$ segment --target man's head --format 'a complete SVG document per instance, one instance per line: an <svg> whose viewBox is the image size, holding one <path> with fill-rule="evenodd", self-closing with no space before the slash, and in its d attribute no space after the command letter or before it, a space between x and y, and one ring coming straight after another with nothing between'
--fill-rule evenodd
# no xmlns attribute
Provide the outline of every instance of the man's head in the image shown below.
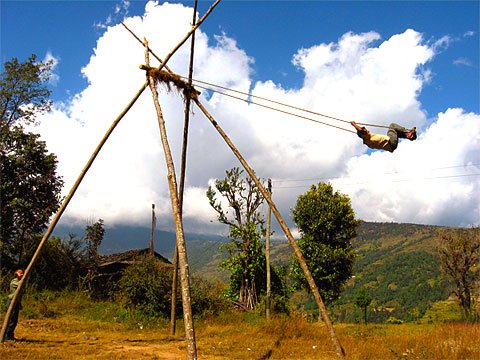
<svg viewBox="0 0 480 360"><path fill-rule="evenodd" d="M16 270L14 274L16 278L20 280L22 279L24 274L22 269L17 269L19 270Z"/></svg>
<svg viewBox="0 0 480 360"><path fill-rule="evenodd" d="M405 133L406 138L412 141L417 139L416 127L413 127L410 131L406 132L406 135Z"/></svg>

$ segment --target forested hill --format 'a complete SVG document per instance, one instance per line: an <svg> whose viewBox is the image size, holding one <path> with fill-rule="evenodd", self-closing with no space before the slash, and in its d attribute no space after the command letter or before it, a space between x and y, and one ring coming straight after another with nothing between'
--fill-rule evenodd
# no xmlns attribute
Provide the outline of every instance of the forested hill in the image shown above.
<svg viewBox="0 0 480 360"><path fill-rule="evenodd" d="M450 293L448 286L440 274L438 262L435 256L436 233L441 228L433 226L409 224L362 222L357 231L357 237L352 240L352 244L358 254L354 269L354 276L347 285L345 291L336 305L337 317L341 320L351 320L359 314L353 303L355 295L361 287L365 287L373 299L372 306L371 320L383 321L391 317L407 320L414 320L422 317L427 309L431 307L434 302L447 299ZM187 243L192 269L206 277L220 277L227 280L228 274L223 273L216 267L222 258L218 242L199 240ZM271 257L274 264L288 264L293 252L287 241L272 243Z"/></svg>
<svg viewBox="0 0 480 360"><path fill-rule="evenodd" d="M435 235L439 228L434 226L410 224L384 223L380 223L362 222L357 231L357 237L352 240L352 245L358 254L356 272L360 272L370 265L375 266L384 261L402 253L415 252L426 252L430 254L434 252L435 244L436 240ZM203 239L199 240L190 241L189 254L193 262L198 265L193 267L197 271L202 272L203 267L211 268L214 263L220 261L219 252L219 245L217 239L213 240L207 240ZM293 252L287 241L273 241L271 253L272 261L278 264L284 264L288 262Z"/></svg>
<svg viewBox="0 0 480 360"><path fill-rule="evenodd" d="M380 223L362 222L357 231L357 237L352 240L352 245L361 253L369 252L375 250L380 255L383 251L387 253L395 253L399 252L424 250L429 252L433 251L436 241L435 236L440 227L435 226L411 224L385 223Z"/></svg>
<svg viewBox="0 0 480 360"><path fill-rule="evenodd" d="M348 284L338 303L343 311L343 316L350 317L347 305L352 302L360 287L365 287L373 299L373 307L376 311L371 314L372 320L384 320L389 317L394 317L406 320L414 320L422 317L427 309L431 307L434 302L447 299L450 293L448 285L440 273L438 261L435 255L435 250L437 242L436 235L440 227L410 224L380 223L371 223L365 222L359 227L357 237L351 241L358 254L354 269L354 277Z"/></svg>

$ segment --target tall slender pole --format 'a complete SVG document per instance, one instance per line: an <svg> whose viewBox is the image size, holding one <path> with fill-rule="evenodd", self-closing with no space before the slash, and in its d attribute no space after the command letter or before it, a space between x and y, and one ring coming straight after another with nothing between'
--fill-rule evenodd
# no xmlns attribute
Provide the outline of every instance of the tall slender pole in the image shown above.
<svg viewBox="0 0 480 360"><path fill-rule="evenodd" d="M267 218L266 241L266 299L266 316L267 320L270 319L270 313L271 281L271 277L270 254L270 246L271 212L270 204L268 207ZM268 193L272 196L272 190L271 179L268 179Z"/></svg>
<svg viewBox="0 0 480 360"><path fill-rule="evenodd" d="M150 248L149 246L150 253L153 257L155 251L154 248L154 233L156 224L155 209L155 204L152 204L152 214L151 225L150 244Z"/></svg>
<svg viewBox="0 0 480 360"><path fill-rule="evenodd" d="M180 268L180 277L182 292L182 298L184 322L187 346L187 359L197 359L197 354L193 316L191 306L190 279L188 261L181 214L174 165L170 147L168 141L165 123L158 98L158 94L155 85L155 81L147 72L148 80L157 114L158 123L167 166L168 175L167 176L169 185L170 195L176 231L178 253ZM148 45L145 40L145 58L147 66L149 65L148 53Z"/></svg>
<svg viewBox="0 0 480 360"><path fill-rule="evenodd" d="M188 137L191 99L188 96L185 103L184 118L184 126L181 161L181 172L180 177L179 192L178 196L179 198L180 214L183 219L183 200L185 183L186 167L186 160ZM171 335L175 335L176 327L176 310L178 275L178 258L177 243L175 246L173 260L172 292L171 305L171 314L170 331ZM192 85L194 58L195 32L191 36L191 42L188 85ZM196 16L198 0L195 0L193 12L192 26L195 26L196 22Z"/></svg>
<svg viewBox="0 0 480 360"><path fill-rule="evenodd" d="M196 15L197 1L195 1L195 5L193 17L192 29L187 34L164 60L163 60L153 52L150 48L146 48L148 52L152 54L160 63L157 69L161 69L164 67L171 73L173 73L166 64L170 58L186 41L192 35L191 54L190 62L193 64L193 55L194 41L193 39L195 31L205 20L219 3L222 0L216 0L209 8L201 18L196 21ZM177 292L176 288L178 273L178 245L176 244L174 248L174 254L173 258L174 266L174 270L172 282L172 296L171 319L171 333L175 335L175 320L176 296ZM144 45L143 41L130 29L123 22L121 23L129 33L140 43ZM184 175L182 175L180 185L182 188L180 192L182 195L182 199L180 203L180 217L182 213L183 201L183 192L184 182L183 184ZM186 154L186 147L184 152L182 148L182 164L183 162L184 154ZM185 129L189 129L187 125L184 129L184 139L186 133ZM183 164L182 166L182 174L185 173ZM189 65L192 72L193 70L193 65ZM185 122L188 124L187 115ZM184 147L185 145L187 141L184 141ZM190 103L190 99L186 100ZM189 78L193 77L190 74Z"/></svg>
<svg viewBox="0 0 480 360"><path fill-rule="evenodd" d="M4 343L5 339L6 328L11 316L12 310L19 300L19 297L24 285L26 282L32 269L36 262L42 249L49 238L55 227L74 195L83 179L88 171L105 143L113 131L121 120L127 113L146 88L148 83L146 81L143 86L139 89L130 102L126 107L114 121L94 151L81 172L73 186L55 215L40 242L32 258L16 291L5 316L0 333L0 341Z"/></svg>
<svg viewBox="0 0 480 360"><path fill-rule="evenodd" d="M270 195L257 177L252 169L223 130L200 102L198 99L193 99L197 105L202 111L231 149L254 182L266 200L290 243L306 277L307 281L319 307L320 312L323 318L332 341L335 347L337 355L341 358L345 358L345 353L336 334L324 303L309 269L303 256L288 227L282 217L275 204L271 199Z"/></svg>

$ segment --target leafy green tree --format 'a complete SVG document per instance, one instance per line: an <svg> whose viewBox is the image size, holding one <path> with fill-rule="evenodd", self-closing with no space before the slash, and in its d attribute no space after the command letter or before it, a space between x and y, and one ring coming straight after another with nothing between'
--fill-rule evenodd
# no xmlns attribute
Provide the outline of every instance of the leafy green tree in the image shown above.
<svg viewBox="0 0 480 360"><path fill-rule="evenodd" d="M51 93L47 86L48 81L51 76L51 72L52 62L36 62L36 55L32 54L28 60L20 63L16 57L9 61L5 62L4 67L5 71L0 74L0 117L1 127L5 126L10 127L20 122L25 124L34 122L37 114L49 110L52 102L48 99Z"/></svg>
<svg viewBox="0 0 480 360"><path fill-rule="evenodd" d="M367 310L372 301L372 298L369 292L363 287L361 287L358 291L355 297L354 301L356 306L363 310L365 324L367 324Z"/></svg>
<svg viewBox="0 0 480 360"><path fill-rule="evenodd" d="M85 237L87 244L88 257L92 268L95 269L98 265L99 257L98 250L100 245L103 240L105 234L104 223L104 219L100 219L96 222L86 226Z"/></svg>
<svg viewBox="0 0 480 360"><path fill-rule="evenodd" d="M454 286L454 293L458 299L466 319L471 319L473 301L480 279L480 227L477 226L471 229L458 229L440 232L439 237L439 244L437 251L440 261L441 270L447 276Z"/></svg>
<svg viewBox="0 0 480 360"><path fill-rule="evenodd" d="M293 218L301 234L298 244L321 294L327 302L331 302L338 298L346 280L351 277L355 255L349 240L356 236L356 231L359 221L355 220L355 215L348 196L334 191L330 184L321 183L314 185L304 194L298 197L296 205L292 211ZM308 290L309 288L298 261L294 259L292 265L292 277L301 286Z"/></svg>
<svg viewBox="0 0 480 360"><path fill-rule="evenodd" d="M98 298L104 297L109 292L108 285L104 283L103 279L98 277L99 255L98 250L104 237L105 232L103 219L99 219L98 221L86 226L85 233L87 264L88 270L87 275L84 280L84 285L89 291L91 296Z"/></svg>
<svg viewBox="0 0 480 360"><path fill-rule="evenodd" d="M0 185L1 221L0 236L1 256L2 264L8 268L23 266L26 260L25 255L27 250L35 241L35 235L43 231L46 227L52 214L56 212L60 204L61 198L60 194L63 183L62 179L56 174L57 166L57 158L53 153L49 153L44 142L39 140L39 135L31 133L25 133L19 128L9 129L3 126L0 130L0 172L1 180Z"/></svg>
<svg viewBox="0 0 480 360"><path fill-rule="evenodd" d="M217 213L219 222L228 225L230 229L229 235L230 243L225 246L230 257L221 265L231 271L230 283L230 295L237 300L245 309L253 309L258 302L258 296L263 288L258 283L263 280L259 276L265 267L265 257L263 253L261 239L265 232L264 221L259 209L264 199L251 177L242 177L243 171L238 168L234 168L226 173L226 177L215 181L214 187L210 186L207 192L207 196L212 207ZM221 198L226 198L229 207L225 210L217 196L217 191Z"/></svg>
<svg viewBox="0 0 480 360"><path fill-rule="evenodd" d="M35 241L35 235L44 230L52 214L58 209L60 202L60 192L64 181L56 174L57 160L55 155L48 152L45 144L36 134L23 132L22 125L34 122L37 114L50 109L51 103L48 99L50 92L46 85L50 76L51 62L36 62L36 56L32 55L27 61L20 63L14 58L4 64L4 71L0 75L0 200L1 207L0 248L0 265L8 269L24 265L26 251Z"/></svg>
<svg viewBox="0 0 480 360"><path fill-rule="evenodd" d="M35 285L38 289L60 290L67 289L77 290L82 278L87 274L87 267L88 263L83 239L71 234L66 238L62 239L52 236L46 244L33 270L30 282ZM31 251L31 256L35 252L37 245ZM41 235L36 237L40 242Z"/></svg>

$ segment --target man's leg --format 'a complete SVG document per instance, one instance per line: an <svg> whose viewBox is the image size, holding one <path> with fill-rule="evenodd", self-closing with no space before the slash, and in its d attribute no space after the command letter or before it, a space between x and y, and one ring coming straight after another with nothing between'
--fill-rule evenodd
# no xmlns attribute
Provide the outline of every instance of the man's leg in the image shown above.
<svg viewBox="0 0 480 360"><path fill-rule="evenodd" d="M390 139L390 144L393 150L397 149L398 143L398 139L401 138L406 138L406 134L407 130L399 125L394 123L390 124L389 129L387 133Z"/></svg>
<svg viewBox="0 0 480 360"><path fill-rule="evenodd" d="M19 304L16 304L16 305L12 310L10 321L8 322L5 334L5 339L8 340L13 340L14 338L14 332L18 322L19 312L19 308L20 308ZM8 302L9 304L10 300L10 298ZM7 307L7 309L9 305L8 303Z"/></svg>

